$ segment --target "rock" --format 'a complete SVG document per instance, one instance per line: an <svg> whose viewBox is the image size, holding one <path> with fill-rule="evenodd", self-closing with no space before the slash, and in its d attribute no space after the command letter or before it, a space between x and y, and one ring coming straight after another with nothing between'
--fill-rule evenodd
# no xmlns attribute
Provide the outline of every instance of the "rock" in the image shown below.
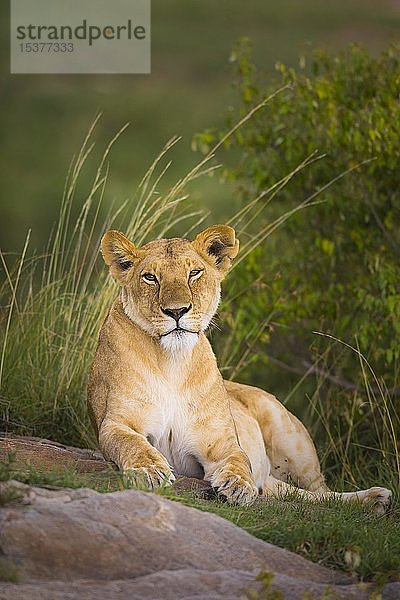
<svg viewBox="0 0 400 600"><path fill-rule="evenodd" d="M58 469L61 467L74 468L77 472L82 473L96 471L102 471L113 468L113 464L106 461L101 453L97 450L75 448L58 443L50 440L32 437L24 437L0 432L0 460L5 460L8 454L12 454L16 465L24 465L28 464L37 469Z"/></svg>
<svg viewBox="0 0 400 600"><path fill-rule="evenodd" d="M15 480L11 480L4 482L0 482L0 495L6 494L8 498L12 498L11 503L17 505L45 504L49 502L69 502L69 501L88 497L98 493L90 488L73 489L69 488L57 488L56 494L54 488L38 487L30 486Z"/></svg>
<svg viewBox="0 0 400 600"><path fill-rule="evenodd" d="M190 492L192 496L199 498L210 500L212 499L216 499L218 495L215 489L211 485L208 481L203 480L195 478L185 477L180 477L171 485L176 491L179 495L183 492Z"/></svg>
<svg viewBox="0 0 400 600"><path fill-rule="evenodd" d="M133 490L104 494L88 490L45 490L18 483L18 492L23 498L23 504L9 506L0 510L0 556L18 568L19 583L0 583L0 600L13 600L27 598L34 600L103 600L135 599L170 600L214 600L248 598L242 590L261 587L254 579L261 569L274 574L273 588L282 590L285 600L301 598L306 591L319 597L329 587L341 598L367 599L368 593L347 576L310 562L290 552L257 539L220 517L181 505L154 494Z"/></svg>
<svg viewBox="0 0 400 600"><path fill-rule="evenodd" d="M400 582L393 582L385 585L383 589L382 596L382 600L399 600L400 596Z"/></svg>
<svg viewBox="0 0 400 600"><path fill-rule="evenodd" d="M105 471L116 468L114 464L105 460L101 452L97 450L78 448L64 445L60 443L42 438L18 436L0 432L0 461L6 460L8 455L12 453L15 466L24 468L27 464L38 470L57 470L61 468L70 468L80 473L86 473L96 471ZM209 482L195 478L181 477L172 484L178 493L189 491L198 498L210 499L216 496L215 492Z"/></svg>

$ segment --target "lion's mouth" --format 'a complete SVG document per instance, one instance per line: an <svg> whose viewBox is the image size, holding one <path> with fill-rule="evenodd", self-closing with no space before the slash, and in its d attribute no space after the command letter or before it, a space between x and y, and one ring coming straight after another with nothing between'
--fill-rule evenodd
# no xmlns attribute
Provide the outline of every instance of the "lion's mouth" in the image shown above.
<svg viewBox="0 0 400 600"><path fill-rule="evenodd" d="M178 335L182 335L185 333L189 333L199 335L199 332L197 331L189 330L178 326L170 330L170 331L160 335L160 338L165 337L174 333Z"/></svg>

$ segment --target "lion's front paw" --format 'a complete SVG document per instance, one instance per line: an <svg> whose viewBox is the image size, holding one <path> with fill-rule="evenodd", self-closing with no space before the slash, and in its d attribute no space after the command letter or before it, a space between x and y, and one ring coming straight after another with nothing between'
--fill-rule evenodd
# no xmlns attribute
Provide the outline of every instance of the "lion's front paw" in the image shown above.
<svg viewBox="0 0 400 600"><path fill-rule="evenodd" d="M384 514L390 507L392 502L392 492L386 488L378 487L372 487L366 491L366 494L363 502L369 503L372 507L376 515L380 515Z"/></svg>
<svg viewBox="0 0 400 600"><path fill-rule="evenodd" d="M227 502L245 505L251 504L258 497L259 493L258 489L255 485L251 477L247 477L243 475L239 474L228 468L223 468L214 474L214 475L211 479L212 486L217 489L218 494L229 500Z"/></svg>
<svg viewBox="0 0 400 600"><path fill-rule="evenodd" d="M169 466L159 465L149 465L145 467L129 468L123 469L123 476L124 482L127 487L145 487L153 489L153 488L165 485L170 485L175 481L175 477Z"/></svg>

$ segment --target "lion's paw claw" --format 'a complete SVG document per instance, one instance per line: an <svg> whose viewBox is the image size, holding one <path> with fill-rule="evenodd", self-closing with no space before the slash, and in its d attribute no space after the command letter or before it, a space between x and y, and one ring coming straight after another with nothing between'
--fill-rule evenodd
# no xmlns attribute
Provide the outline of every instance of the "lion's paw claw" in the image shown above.
<svg viewBox="0 0 400 600"><path fill-rule="evenodd" d="M371 504L376 515L381 515L391 508L392 500L392 492L386 488L378 487L373 487L367 490L367 494L364 501Z"/></svg>
<svg viewBox="0 0 400 600"><path fill-rule="evenodd" d="M213 478L212 484L217 490L218 494L226 499L230 503L234 504L249 505L258 497L259 493L258 489L252 481L245 478L238 474L230 473L221 473Z"/></svg>
<svg viewBox="0 0 400 600"><path fill-rule="evenodd" d="M126 469L123 470L123 477L124 483L127 487L146 488L150 488L161 487L166 485L170 485L175 481L175 477L171 470L166 468L159 468L154 465L152 465L145 467L138 467Z"/></svg>

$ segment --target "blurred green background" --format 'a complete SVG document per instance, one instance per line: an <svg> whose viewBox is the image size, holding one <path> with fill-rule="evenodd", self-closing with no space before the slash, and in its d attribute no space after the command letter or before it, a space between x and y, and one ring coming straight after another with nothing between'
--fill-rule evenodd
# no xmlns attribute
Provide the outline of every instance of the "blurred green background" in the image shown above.
<svg viewBox="0 0 400 600"><path fill-rule="evenodd" d="M242 36L248 36L253 42L255 63L273 78L276 60L297 66L300 55L322 46L336 51L351 42L360 42L376 54L399 32L400 14L398 2L391 0L336 0L335 4L313 0L255 0L203 1L152 0L152 75L96 76L9 75L9 18L7 2L1 3L1 78L0 97L1 157L0 248L7 253L20 251L28 228L32 228L31 248L41 249L45 244L57 215L68 165L79 148L89 126L98 111L104 113L96 136L101 148L125 122L132 123L112 150L110 176L105 205L112 200L119 202L133 195L137 183L166 140L177 133L182 139L171 154L173 162L166 181L172 182L187 171L197 159L191 150L191 138L196 132L223 125L228 107L238 103L229 56L236 41ZM217 179L202 178L193 190L192 203L211 208L210 222L222 220L238 202L232 182L219 185Z"/></svg>

